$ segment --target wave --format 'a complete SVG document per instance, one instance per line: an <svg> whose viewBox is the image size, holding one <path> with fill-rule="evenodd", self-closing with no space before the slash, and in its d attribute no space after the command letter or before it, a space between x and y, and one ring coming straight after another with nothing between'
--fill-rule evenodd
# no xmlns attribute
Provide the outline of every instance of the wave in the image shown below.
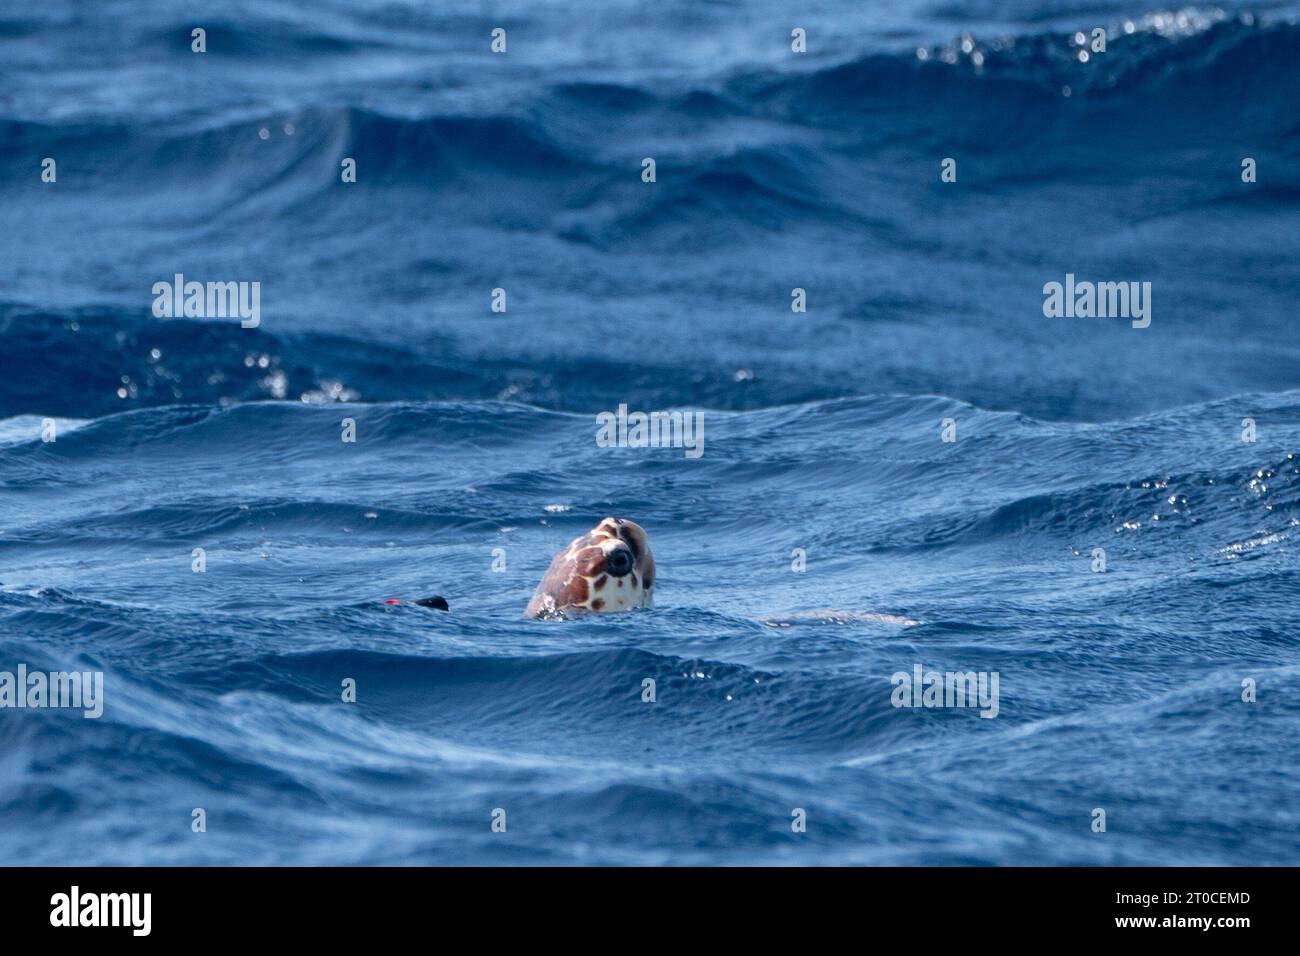
<svg viewBox="0 0 1300 956"><path fill-rule="evenodd" d="M1296 418L1297 394L1241 396L1103 426L1040 422L1022 415L988 411L940 397L874 396L743 412L707 412L706 455L683 472L681 454L659 449L642 467L703 493L717 480L736 488L762 488L770 498L751 512L718 511L710 523L730 525L747 540L745 520L790 522L810 490L851 501L864 494L889 494L901 509L850 514L825 537L829 545L867 554L993 546L1000 541L1059 542L1083 554L1099 544L1122 549L1189 547L1208 556L1239 541L1282 541L1300 518L1300 470L1289 427L1275 425L1267 447L1223 442L1222 427L1249 414L1278 423ZM441 540L494 534L496 528L531 524L539 512L537 488L553 488L551 524L578 527L609 507L584 478L624 459L594 445L595 419L506 401L321 405L263 402L221 407L177 405L123 412L80 424L46 444L37 419L27 417L28 438L0 447L3 486L10 494L55 487L80 506L12 530L0 549L19 551L43 542L61 547L115 547L124 534L181 548L187 541L234 536L255 555L260 539L347 534L359 542ZM312 476L330 474L343 483L367 458L340 459L340 421L351 419L364 446L382 448L392 467L327 493L311 492ZM238 482L172 490L181 474L224 474L236 458L242 467L279 480L251 494ZM105 510L89 496L104 473L138 490L145 503L117 502ZM954 447L934 439L935 421L958 419L966 437ZM946 505L924 504L926 489L947 485L964 491ZM663 515L675 526L701 519L685 506ZM859 457L872 450L878 459L870 474L863 475ZM479 462L472 484L458 477L469 462ZM964 484L963 474L983 474L979 487ZM636 507L637 497L623 489L623 507ZM510 464L521 459L536 461L529 469ZM410 466L420 477L397 479ZM909 521L907 506L923 509ZM647 491L642 508L658 499Z"/></svg>
<svg viewBox="0 0 1300 956"><path fill-rule="evenodd" d="M630 82L562 82L545 87L512 112L405 115L352 106L331 109L315 106L283 115L252 114L206 126L187 118L180 129L154 124L0 120L13 178L32 152L72 154L88 166L114 168L121 186L134 191L192 191L197 184L218 183L228 203L293 182L285 204L338 205L339 160L354 157L366 184L411 187L452 198L467 184L524 182L546 186L530 195L547 210L528 213L510 192L479 192L478 204L488 212L511 211L532 228L554 228L558 211L586 207L613 221L603 230L562 228L560 234L590 241L593 231L609 241L662 219L705 222L720 212L777 229L783 218L811 211L844 212L832 197L845 177L829 159L845 153L882 160L897 152L928 154L934 146L967 147L988 158L1033 146L1042 151L1035 165L1064 162L1082 146L1099 155L1119 142L1142 146L1148 162L1164 163L1191 141L1189 130L1214 128L1214 136L1286 150L1300 133L1291 108L1300 87L1293 64L1300 51L1300 25L1194 11L1138 18L1131 34L1112 23L1108 51L1081 63L1073 37L1042 33L977 41L967 36L949 46L871 54L809 71L749 72L719 78L720 87L667 91ZM652 140L683 125L687 133L661 162L684 178L654 212L631 211L641 156L622 144L633 116ZM780 124L788 130L769 145L719 152L703 131L738 124Z"/></svg>
<svg viewBox="0 0 1300 956"><path fill-rule="evenodd" d="M657 405L701 404L734 408L848 394L849 386L810 381L797 370L755 383L738 379L736 367L721 357L702 367L681 367L653 355L628 350L606 357L555 350L542 361L528 355L485 357L450 339L424 334L415 347L359 334L299 333L274 334L261 329L238 329L236 321L157 320L140 311L105 308L54 310L0 303L0 332L9 344L8 359L25 373L0 376L0 417L30 414L93 418L130 408L180 404L228 405L239 402L281 400L310 404L496 399L563 408L605 407L611 395L632 392Z"/></svg>

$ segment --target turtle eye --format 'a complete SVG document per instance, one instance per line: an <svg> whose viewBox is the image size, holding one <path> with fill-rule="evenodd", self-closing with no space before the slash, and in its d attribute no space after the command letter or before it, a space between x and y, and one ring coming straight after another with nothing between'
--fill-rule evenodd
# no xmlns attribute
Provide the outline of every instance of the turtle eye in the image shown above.
<svg viewBox="0 0 1300 956"><path fill-rule="evenodd" d="M625 548L619 548L607 554L605 564L605 571L616 577L620 577L629 573L633 568L634 560L629 550Z"/></svg>

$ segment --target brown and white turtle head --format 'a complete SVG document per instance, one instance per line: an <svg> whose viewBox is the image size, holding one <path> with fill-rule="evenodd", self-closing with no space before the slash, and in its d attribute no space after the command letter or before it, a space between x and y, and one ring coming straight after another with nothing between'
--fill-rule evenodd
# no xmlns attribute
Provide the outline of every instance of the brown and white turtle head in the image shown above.
<svg viewBox="0 0 1300 956"><path fill-rule="evenodd" d="M655 564L646 533L640 526L630 520L607 517L588 533L573 540L566 549L555 556L526 609L525 616L558 619L590 613L619 611L651 606L655 579Z"/></svg>

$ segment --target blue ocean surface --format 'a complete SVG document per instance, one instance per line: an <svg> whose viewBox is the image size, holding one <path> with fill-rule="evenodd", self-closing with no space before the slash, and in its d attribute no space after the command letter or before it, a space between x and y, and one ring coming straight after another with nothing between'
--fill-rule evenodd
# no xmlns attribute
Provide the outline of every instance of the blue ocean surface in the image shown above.
<svg viewBox="0 0 1300 956"><path fill-rule="evenodd" d="M0 670L103 672L102 717L71 709L0 707L0 864L599 864L1247 865L1300 863L1300 28L1296 1L1157 9L1106 0L747 0L170 2L0 3ZM609 514L644 526L658 566L654 608L555 623L521 617L552 556ZM598 445L597 415L619 409L703 413L703 451ZM1045 283L1149 281L1149 322L1044 315ZM260 319L155 315L155 283L185 280L260 283ZM899 706L896 676L930 672L998 675L997 708ZM437 593L449 613L411 603Z"/></svg>

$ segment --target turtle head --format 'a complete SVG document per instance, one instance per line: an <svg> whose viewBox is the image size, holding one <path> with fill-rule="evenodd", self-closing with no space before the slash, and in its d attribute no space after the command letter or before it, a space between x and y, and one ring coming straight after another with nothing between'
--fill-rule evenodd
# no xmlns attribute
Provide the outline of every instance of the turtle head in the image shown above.
<svg viewBox="0 0 1300 956"><path fill-rule="evenodd" d="M651 606L655 579L655 564L646 533L637 523L608 516L589 532L573 540L566 549L555 556L526 609L525 616L558 619L589 613L602 613Z"/></svg>

